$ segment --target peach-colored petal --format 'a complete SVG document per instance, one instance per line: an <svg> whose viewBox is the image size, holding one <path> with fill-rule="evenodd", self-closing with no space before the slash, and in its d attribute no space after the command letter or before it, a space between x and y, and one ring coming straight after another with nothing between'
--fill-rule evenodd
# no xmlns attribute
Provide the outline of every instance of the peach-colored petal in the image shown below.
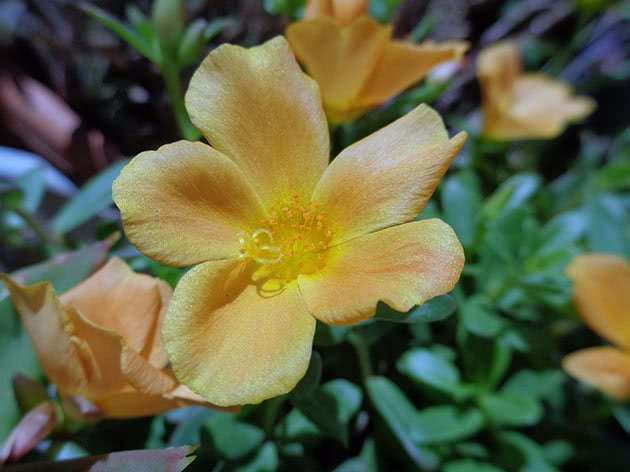
<svg viewBox="0 0 630 472"><path fill-rule="evenodd" d="M562 362L563 369L574 377L597 388L614 398L621 401L630 399L630 355L620 350L610 347L595 347L577 351L566 356Z"/></svg>
<svg viewBox="0 0 630 472"><path fill-rule="evenodd" d="M524 74L518 78L514 86L514 102L510 111L510 116L514 119L522 122L531 135L535 135L544 138L551 138L561 133L570 122L580 120L592 113L596 106L594 100L587 97L573 96L572 85L557 79L553 79L542 74Z"/></svg>
<svg viewBox="0 0 630 472"><path fill-rule="evenodd" d="M154 394L163 394L171 391L176 388L178 383L169 372L153 367L147 360L142 357L132 348L123 344L120 361L122 371L125 378L133 388L143 393Z"/></svg>
<svg viewBox="0 0 630 472"><path fill-rule="evenodd" d="M319 85L326 110L330 119L332 113L344 112L356 108L361 108L354 103L383 54L391 35L391 27L382 25L367 17L362 17L344 29L329 18L321 18L293 23L286 29L286 35L296 56Z"/></svg>
<svg viewBox="0 0 630 472"><path fill-rule="evenodd" d="M62 303L74 307L93 323L101 327L119 333L128 345L137 352L142 353L153 362L156 367L164 367L167 362L165 352L161 346L160 330L161 326L160 314L164 309L172 291L164 281L147 275L135 273L125 262L118 258L112 258L107 264L81 283L59 297Z"/></svg>
<svg viewBox="0 0 630 472"><path fill-rule="evenodd" d="M183 402L177 399L159 395L155 395L134 391L129 391L110 395L102 398L96 402L98 406L107 418L131 418L156 415L173 409L191 405L191 403Z"/></svg>
<svg viewBox="0 0 630 472"><path fill-rule="evenodd" d="M205 144L180 141L138 155L124 168L113 184L113 198L120 209L126 235L135 246L148 257L168 265L185 266L208 260L228 258L238 255L239 247L237 233L246 229L264 216L264 211L254 190L238 167L226 157Z"/></svg>
<svg viewBox="0 0 630 472"><path fill-rule="evenodd" d="M68 314L57 298L50 282L43 282L27 287L19 284L6 275L1 275L9 291L14 304L21 318L24 329L28 334L41 365L51 382L55 383L60 391L85 391L89 369L82 359L81 347L77 343L77 339L71 337L72 327Z"/></svg>
<svg viewBox="0 0 630 472"><path fill-rule="evenodd" d="M582 119L591 113L595 108L595 103L591 98L574 96L571 84L540 74L523 74L518 44L507 40L487 48L480 53L477 64L478 75L481 87L484 118L483 131L486 136L498 140L509 140L533 138L552 138L561 133L570 122Z"/></svg>
<svg viewBox="0 0 630 472"><path fill-rule="evenodd" d="M309 0L305 8L304 15L304 19L311 19L319 17L328 17L333 19L343 25L348 25L362 15L366 15L369 4L369 0Z"/></svg>
<svg viewBox="0 0 630 472"><path fill-rule="evenodd" d="M417 217L466 139L466 133L462 132L449 140L447 133L441 118L434 110L425 105L420 105L402 118L347 148L331 163L314 192L313 201L321 205L326 213L325 224L333 233L332 245L360 235L405 222Z"/></svg>
<svg viewBox="0 0 630 472"><path fill-rule="evenodd" d="M177 378L212 403L223 406L261 402L268 398L289 392L306 372L310 357L316 320L308 313L294 282L278 292L263 293L251 283L251 269L246 262L217 261L201 264L185 274L176 288L166 316L163 331L165 346Z"/></svg>
<svg viewBox="0 0 630 472"><path fill-rule="evenodd" d="M226 43L212 51L192 77L186 96L186 106L193 122L213 146L233 160L243 170L266 204L273 204L296 193L303 196L310 194L329 161L329 142L328 129L317 88L298 66L286 40L282 37L277 37L261 45L248 49ZM237 198L230 190L230 201Z"/></svg>
<svg viewBox="0 0 630 472"><path fill-rule="evenodd" d="M437 219L430 219L400 225L353 239L329 250L324 268L315 274L299 276L299 286L309 310L320 320L328 324L341 325L353 324L373 315L378 301L382 300L396 310L405 311L435 296L449 292L458 280L464 264L464 251L453 230L445 223Z"/></svg>
<svg viewBox="0 0 630 472"><path fill-rule="evenodd" d="M66 306L65 310L68 316L69 322L66 328L72 338L81 348L82 358L87 374L87 388L86 392L76 391L69 391L66 393L81 394L89 399L119 391L129 385L121 367L121 355L124 341L119 334L96 325L71 306Z"/></svg>
<svg viewBox="0 0 630 472"><path fill-rule="evenodd" d="M404 90L426 76L432 68L443 62L460 58L469 47L469 43L458 41L450 41L439 43L428 41L418 45L412 43L400 41L391 41L386 47L372 74L363 87L355 105L367 107L378 105Z"/></svg>
<svg viewBox="0 0 630 472"><path fill-rule="evenodd" d="M626 349L630 349L630 263L622 257L604 254L585 254L575 258L566 268L566 273L573 283L573 297L575 305L580 316L589 327L604 338Z"/></svg>

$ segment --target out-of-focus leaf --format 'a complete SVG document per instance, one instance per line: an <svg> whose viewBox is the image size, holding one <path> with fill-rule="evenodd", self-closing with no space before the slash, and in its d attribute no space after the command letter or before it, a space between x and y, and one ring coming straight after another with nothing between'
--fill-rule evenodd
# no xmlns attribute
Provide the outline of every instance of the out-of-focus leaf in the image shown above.
<svg viewBox="0 0 630 472"><path fill-rule="evenodd" d="M351 330L352 326L333 326L318 321L317 323L314 341L314 344L320 346L325 346L324 347L342 343Z"/></svg>
<svg viewBox="0 0 630 472"><path fill-rule="evenodd" d="M348 460L344 462L333 470L333 472L378 472L378 465L374 441L368 438L365 442L359 456Z"/></svg>
<svg viewBox="0 0 630 472"><path fill-rule="evenodd" d="M352 417L358 412L362 402L362 390L350 382L343 379L335 379L320 386L319 388L323 393L333 397L335 401L335 410L338 422L343 425L347 425ZM276 427L276 434L286 440L301 440L308 437L313 437L323 433L318 427L297 409L293 409Z"/></svg>
<svg viewBox="0 0 630 472"><path fill-rule="evenodd" d="M13 375L12 381L14 396L21 411L26 412L34 408L40 404L48 400L48 396L43 386L39 383L20 373Z"/></svg>
<svg viewBox="0 0 630 472"><path fill-rule="evenodd" d="M387 378L375 376L367 379L366 386L368 396L387 426L397 439L414 464L424 470L437 470L440 462L439 456L430 449L419 444L415 421L418 411L409 401L401 390Z"/></svg>
<svg viewBox="0 0 630 472"><path fill-rule="evenodd" d="M627 237L628 213L622 201L614 195L606 194L594 196L589 202L586 207L586 211L588 215L589 221L587 233L587 238L590 250L596 252L612 253L626 256L630 256L630 245Z"/></svg>
<svg viewBox="0 0 630 472"><path fill-rule="evenodd" d="M146 42L144 38L137 32L127 26L105 11L93 5L86 2L82 2L79 7L85 12L100 22L109 29L131 45L151 61L157 63L161 61L152 44Z"/></svg>
<svg viewBox="0 0 630 472"><path fill-rule="evenodd" d="M422 387L428 387L436 390L458 399L463 392L459 372L456 366L433 353L425 349L413 349L405 353L397 362L397 367L400 372L408 376L415 382Z"/></svg>
<svg viewBox="0 0 630 472"><path fill-rule="evenodd" d="M517 470L531 472L560 472L547 462L544 452L541 446L523 434L511 431L503 431L498 434L499 441L505 448L503 452L505 457L509 459L511 466Z"/></svg>
<svg viewBox="0 0 630 472"><path fill-rule="evenodd" d="M191 455L195 448L190 446L159 450L142 450L118 452L99 456L93 456L56 462L49 462L29 463L20 465L19 472L151 472L182 472L196 457Z"/></svg>
<svg viewBox="0 0 630 472"><path fill-rule="evenodd" d="M196 444L201 443L200 430L211 417L219 413L217 411L208 409L200 406L193 406L178 410L174 410L164 415L171 420L173 414L182 415L186 416L176 423L178 423L169 440L168 445L172 447L176 447L191 443Z"/></svg>
<svg viewBox="0 0 630 472"><path fill-rule="evenodd" d="M412 439L419 444L437 444L462 440L475 434L483 428L484 424L484 418L480 411L474 408L466 410L460 411L455 407L451 405L443 405L441 406L430 407L419 411L413 420Z"/></svg>
<svg viewBox="0 0 630 472"><path fill-rule="evenodd" d="M476 174L469 170L462 170L445 180L440 194L444 217L445 221L452 226L463 246L468 247L472 245L475 234L476 223L479 212L481 206L482 198L479 179Z"/></svg>
<svg viewBox="0 0 630 472"><path fill-rule="evenodd" d="M561 370L545 370L541 371L527 370L520 370L507 380L501 389L501 392L510 393L523 394L535 399L544 400L558 395L567 379L566 375Z"/></svg>
<svg viewBox="0 0 630 472"><path fill-rule="evenodd" d="M47 458L54 461L62 461L80 458L89 456L88 452L76 443L72 442L64 442L62 443L53 443L46 453Z"/></svg>
<svg viewBox="0 0 630 472"><path fill-rule="evenodd" d="M514 175L501 184L498 188L484 203L481 211L484 216L489 219L496 217L500 212L508 212L520 207L536 194L542 182L539 175L531 173L523 173Z"/></svg>
<svg viewBox="0 0 630 472"><path fill-rule="evenodd" d="M472 333L482 337L495 337L505 328L506 324L504 320L492 309L492 305L483 296L475 295L467 300L461 307L461 320L465 328Z"/></svg>
<svg viewBox="0 0 630 472"><path fill-rule="evenodd" d="M422 305L414 307L410 311L403 313L394 310L383 303L379 303L377 309L374 319L400 323L420 323L440 321L448 317L455 311L456 305L454 299L449 295L442 295L429 300Z"/></svg>
<svg viewBox="0 0 630 472"><path fill-rule="evenodd" d="M534 425L539 422L543 414L543 410L542 406L538 400L529 396L520 393L506 392L495 393L487 394L480 398L479 403L487 418L493 423L499 426L510 426L517 427Z"/></svg>
<svg viewBox="0 0 630 472"><path fill-rule="evenodd" d="M52 401L48 401L41 404L27 413L15 427L0 449L0 467L6 463L16 462L33 449L36 445L50 434L57 424L56 409L55 405Z"/></svg>
<svg viewBox="0 0 630 472"><path fill-rule="evenodd" d="M203 51L203 48L206 42L204 35L205 29L207 25L207 21L202 18L198 18L188 25L188 26L185 30L177 50L177 64L183 67L194 64L199 61Z"/></svg>
<svg viewBox="0 0 630 472"><path fill-rule="evenodd" d="M52 219L52 227L55 233L61 234L71 230L82 224L105 208L112 204L112 182L119 175L120 171L129 161L124 159L111 165L89 180L72 199L67 202Z"/></svg>
<svg viewBox="0 0 630 472"><path fill-rule="evenodd" d="M322 388L315 390L308 395L300 395L293 392L290 395L291 403L309 420L316 425L323 434L333 438L347 446L348 434L347 428L340 413L342 409L335 395Z"/></svg>
<svg viewBox="0 0 630 472"><path fill-rule="evenodd" d="M278 469L279 461L277 448L273 442L266 442L259 450L254 458L246 464L240 466L235 468L233 472L274 472Z"/></svg>
<svg viewBox="0 0 630 472"><path fill-rule="evenodd" d="M250 424L240 421L233 413L217 412L206 420L204 426L207 430L211 438L213 447L222 458L229 460L236 460L242 458L253 451L261 445L265 436L263 431L259 428Z"/></svg>
<svg viewBox="0 0 630 472"><path fill-rule="evenodd" d="M299 17L303 7L305 3L304 0L264 0L263 5L265 9L268 13L272 15L276 15L283 14L295 19Z"/></svg>
<svg viewBox="0 0 630 472"><path fill-rule="evenodd" d="M307 371L303 378L298 383L291 394L297 397L307 397L318 387L321 379L322 371L322 364L321 357L317 351L313 351L311 357Z"/></svg>
<svg viewBox="0 0 630 472"><path fill-rule="evenodd" d="M554 440L543 445L544 456L549 463L553 465L561 465L567 461L573 456L575 452L574 448L570 442L563 440Z"/></svg>
<svg viewBox="0 0 630 472"><path fill-rule="evenodd" d="M471 459L460 459L462 460L453 461L448 463L444 465L443 472L503 472L503 470L490 464L478 462Z"/></svg>

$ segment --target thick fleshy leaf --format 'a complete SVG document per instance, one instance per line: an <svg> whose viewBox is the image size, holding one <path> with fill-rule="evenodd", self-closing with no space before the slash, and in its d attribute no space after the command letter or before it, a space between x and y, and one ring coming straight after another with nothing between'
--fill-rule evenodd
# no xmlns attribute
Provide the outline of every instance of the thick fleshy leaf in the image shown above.
<svg viewBox="0 0 630 472"><path fill-rule="evenodd" d="M345 111L356 108L355 102L381 57L391 37L391 27L382 25L366 16L355 21L345 29L327 17L293 23L286 30L287 39L300 62L304 64L309 74L319 85L326 110L330 114L330 110Z"/></svg>
<svg viewBox="0 0 630 472"><path fill-rule="evenodd" d="M139 250L150 258L167 265L184 266L210 260L237 256L240 247L236 233L253 229L265 214L254 190L238 167L225 156L203 143L183 141L178 141L138 155L123 169L113 185L113 198L120 209L126 235Z"/></svg>
<svg viewBox="0 0 630 472"><path fill-rule="evenodd" d="M162 346L161 335L162 314L165 310L172 292L170 286L160 279L136 273L124 262L118 258L112 258L105 266L83 282L59 297L62 303L74 307L86 318L96 325L120 334L128 346L148 359L156 367L161 368L167 365L166 354Z"/></svg>
<svg viewBox="0 0 630 472"><path fill-rule="evenodd" d="M392 41L387 44L382 55L370 77L365 83L354 106L365 107L378 105L404 90L427 75L432 68L443 62L460 58L469 47L468 42L450 41L439 43L428 41L418 45L402 41Z"/></svg>
<svg viewBox="0 0 630 472"><path fill-rule="evenodd" d="M266 204L275 204L295 194L308 198L329 161L329 139L327 125L317 88L301 71L284 37L277 37L261 45L248 49L228 44L220 46L210 53L192 77L186 96L186 106L193 122L202 132L212 146L232 159L243 170ZM230 202L237 199L230 189ZM228 191L225 182L222 188L223 192Z"/></svg>
<svg viewBox="0 0 630 472"><path fill-rule="evenodd" d="M337 244L352 238L394 225L409 221L418 216L466 138L466 133L462 132L449 139L442 120L437 112L425 105L420 105L403 117L342 151L325 172L314 193L313 200L326 210L325 224L332 233L332 244Z"/></svg>
<svg viewBox="0 0 630 472"><path fill-rule="evenodd" d="M593 386L618 400L623 401L630 399L630 355L620 350L610 347L595 347L577 351L566 356L562 362L563 369L574 377Z"/></svg>
<svg viewBox="0 0 630 472"><path fill-rule="evenodd" d="M164 343L177 378L212 403L223 406L260 402L268 398L289 392L304 375L308 367L315 327L315 319L310 315L301 299L296 284L290 284L280 291L269 293L251 284L251 269L246 263L238 261L220 261L201 264L185 274L177 286L167 312L163 329Z"/></svg>
<svg viewBox="0 0 630 472"><path fill-rule="evenodd" d="M4 274L2 277L10 293L14 304L20 315L25 330L29 336L41 365L51 382L55 383L60 391L84 392L86 388L88 373L80 352L81 348L66 332L66 328L70 323L70 318L56 296L54 290L49 282L43 282L27 287L23 286Z"/></svg>
<svg viewBox="0 0 630 472"><path fill-rule="evenodd" d="M464 263L463 249L452 229L441 220L431 219L401 225L356 238L333 248L328 253L326 266L317 273L310 275L301 275L298 280L303 297L311 313L323 322L336 325L352 324L374 315L377 303L380 299L396 310L403 312L435 296L449 292L458 280Z"/></svg>
<svg viewBox="0 0 630 472"><path fill-rule="evenodd" d="M304 15L304 19L311 19L319 17L328 17L333 19L343 25L348 25L362 15L367 14L369 0L309 0L305 8Z"/></svg>
<svg viewBox="0 0 630 472"><path fill-rule="evenodd" d="M190 446L174 447L161 450L142 450L118 452L105 455L84 457L76 459L51 462L28 463L20 466L20 472L66 472L70 471L77 472L182 472L196 457L191 455L195 448Z"/></svg>
<svg viewBox="0 0 630 472"><path fill-rule="evenodd" d="M567 267L566 272L573 283L573 297L578 313L588 326L604 338L626 349L630 349L630 263L621 257L605 254L584 254L574 259Z"/></svg>
<svg viewBox="0 0 630 472"><path fill-rule="evenodd" d="M0 449L0 467L6 462L15 462L25 455L31 450L52 431L57 424L55 409L55 404L49 401L41 404L27 413L13 430Z"/></svg>

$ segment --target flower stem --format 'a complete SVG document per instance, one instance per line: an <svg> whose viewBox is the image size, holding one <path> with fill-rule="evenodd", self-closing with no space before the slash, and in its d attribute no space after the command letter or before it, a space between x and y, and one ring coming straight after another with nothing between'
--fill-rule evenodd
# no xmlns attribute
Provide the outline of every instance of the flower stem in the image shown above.
<svg viewBox="0 0 630 472"><path fill-rule="evenodd" d="M172 105L177 123L183 138L188 140L195 141L199 139L200 135L198 131L194 126L190 120L186 110L180 82L179 68L171 64L164 64L161 68L161 72L166 86L166 90Z"/></svg>
<svg viewBox="0 0 630 472"><path fill-rule="evenodd" d="M52 235L41 226L31 214L18 206L10 207L10 211L12 211L23 219L23 220L31 229L35 233L42 243L51 246L58 246L63 247L64 243L59 238L54 235Z"/></svg>
<svg viewBox="0 0 630 472"><path fill-rule="evenodd" d="M373 370L371 364L369 350L367 343L364 337L356 331L352 330L347 337L348 342L354 347L357 357L363 381L373 375Z"/></svg>
<svg viewBox="0 0 630 472"><path fill-rule="evenodd" d="M282 395L267 400L263 406L263 415L262 417L263 429L268 437L271 437L276 418L284 402L286 401L287 397L286 395Z"/></svg>

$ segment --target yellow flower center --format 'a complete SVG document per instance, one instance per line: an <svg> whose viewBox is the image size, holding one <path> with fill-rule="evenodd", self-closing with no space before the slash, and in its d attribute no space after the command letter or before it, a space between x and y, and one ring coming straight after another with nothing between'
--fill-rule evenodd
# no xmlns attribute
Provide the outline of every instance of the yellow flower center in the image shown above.
<svg viewBox="0 0 630 472"><path fill-rule="evenodd" d="M237 234L240 245L240 259L250 258L260 265L253 276L255 282L263 281L266 290L278 289L294 279L300 274L310 274L322 268L325 262L325 254L333 233L326 229L324 221L325 213L319 209L319 205L309 201L303 205L297 194L290 200L284 200L278 206L272 205L268 213L269 217L260 221L261 227L249 232L241 232Z"/></svg>

